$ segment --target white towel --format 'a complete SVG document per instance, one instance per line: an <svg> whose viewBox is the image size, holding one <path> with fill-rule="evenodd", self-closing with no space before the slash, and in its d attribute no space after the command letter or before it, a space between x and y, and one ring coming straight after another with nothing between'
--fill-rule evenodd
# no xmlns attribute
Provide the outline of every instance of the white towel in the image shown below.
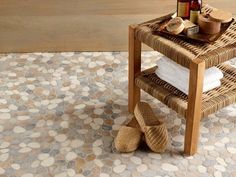
<svg viewBox="0 0 236 177"><path fill-rule="evenodd" d="M188 95L189 89L189 82L181 82L177 80L179 79L165 75L162 75L157 68L156 73L160 79L161 79L165 81L181 91L187 95ZM203 85L203 92L206 92L215 88L219 87L221 84L220 80L216 80L212 82L210 82L208 83Z"/></svg>
<svg viewBox="0 0 236 177"><path fill-rule="evenodd" d="M190 70L178 64L166 57L163 57L157 61L158 70L157 68L156 73L162 80L163 80L169 83L186 94L188 94L189 84L189 78ZM203 88L203 92L206 92L220 86L221 84L220 79L224 78L223 77L223 73L218 69L219 68L214 67L207 69L205 72Z"/></svg>
<svg viewBox="0 0 236 177"><path fill-rule="evenodd" d="M165 75L168 75L176 77L182 81L180 82L189 82L189 76L190 72L189 69L186 68L176 63L167 57L163 56L162 58L157 61L157 65L160 72ZM205 71L204 81L204 84L208 84L207 83L222 79L223 78L223 74L220 69L216 68L217 67L213 67L208 69Z"/></svg>

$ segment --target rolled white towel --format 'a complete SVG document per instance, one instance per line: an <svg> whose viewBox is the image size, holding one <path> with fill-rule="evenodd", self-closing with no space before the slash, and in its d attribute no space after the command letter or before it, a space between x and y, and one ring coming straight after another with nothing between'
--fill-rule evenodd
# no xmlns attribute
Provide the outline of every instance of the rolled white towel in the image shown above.
<svg viewBox="0 0 236 177"><path fill-rule="evenodd" d="M176 82L180 82L182 83L187 82L188 84L189 80L189 77L190 73L189 69L186 68L176 63L167 57L163 56L162 58L157 61L157 65L160 72L161 73L164 75L168 75L175 78ZM211 82L219 80L223 78L223 74L220 69L216 68L217 67L213 67L206 70L204 76L204 84L207 84Z"/></svg>

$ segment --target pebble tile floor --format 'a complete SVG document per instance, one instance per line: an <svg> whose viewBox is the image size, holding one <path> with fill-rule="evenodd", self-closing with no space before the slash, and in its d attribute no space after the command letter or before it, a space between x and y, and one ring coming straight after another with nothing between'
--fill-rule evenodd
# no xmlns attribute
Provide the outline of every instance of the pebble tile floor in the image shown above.
<svg viewBox="0 0 236 177"><path fill-rule="evenodd" d="M109 177L128 176L137 177L141 176L148 177L212 177L236 177L236 104L223 109L203 119L201 125L201 135L198 154L189 158L182 155L185 124L184 119L150 96L144 93L142 95L142 100L149 102L158 116L166 122L168 128L170 141L166 152L162 154L153 153L143 144L135 153L121 154L115 151L113 145L113 140L120 126L132 118L127 109L127 52L99 53L77 53L37 53L0 55L0 177L67 177L81 177L85 176L98 177ZM142 54L145 68L153 66L160 55L156 52L146 52ZM236 61L232 59L231 64L236 66Z"/></svg>

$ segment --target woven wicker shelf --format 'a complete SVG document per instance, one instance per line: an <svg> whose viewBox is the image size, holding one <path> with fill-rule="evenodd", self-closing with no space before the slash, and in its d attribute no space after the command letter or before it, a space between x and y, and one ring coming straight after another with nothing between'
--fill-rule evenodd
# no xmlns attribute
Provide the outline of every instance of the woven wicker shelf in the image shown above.
<svg viewBox="0 0 236 177"><path fill-rule="evenodd" d="M186 113L188 101L187 95L183 93L171 85L157 77L157 76L154 72L156 67L143 71L140 75L136 76L135 82L137 86L143 90L159 100L177 112L185 117L186 117ZM221 64L216 66L223 71L225 77L221 80L222 84L221 87L215 89L207 92L203 94L202 103L202 117L204 117L215 112L220 109L233 103L236 101L236 69L229 65L225 64Z"/></svg>

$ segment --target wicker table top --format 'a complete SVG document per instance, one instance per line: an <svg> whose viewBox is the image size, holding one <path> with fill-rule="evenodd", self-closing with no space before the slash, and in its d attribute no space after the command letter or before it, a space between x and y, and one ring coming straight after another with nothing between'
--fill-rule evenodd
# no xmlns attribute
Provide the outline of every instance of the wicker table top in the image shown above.
<svg viewBox="0 0 236 177"><path fill-rule="evenodd" d="M232 22L232 23L227 30L218 40L211 44L205 43L190 43L185 40L171 36L167 36L163 37L158 35L154 35L150 27L151 24L159 22L170 17L171 15L164 16L138 25L135 31L135 35L139 40L155 50L163 54L182 66L189 68L190 62L195 59L199 58L205 61L206 69L236 57L236 21ZM207 5L203 6L203 12L211 12L214 8Z"/></svg>

